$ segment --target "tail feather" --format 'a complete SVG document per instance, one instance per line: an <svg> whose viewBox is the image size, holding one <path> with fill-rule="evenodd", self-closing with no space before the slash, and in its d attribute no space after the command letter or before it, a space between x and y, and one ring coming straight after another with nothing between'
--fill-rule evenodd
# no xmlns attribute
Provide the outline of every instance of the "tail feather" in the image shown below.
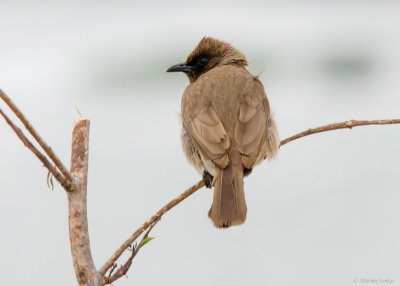
<svg viewBox="0 0 400 286"><path fill-rule="evenodd" d="M241 164L235 164L233 163L229 165L224 169L215 168L214 181L213 180L214 190L213 203L209 212L208 215L216 227L221 228L226 228L231 226L243 224L246 219L247 208L245 200L243 185L243 170Z"/></svg>

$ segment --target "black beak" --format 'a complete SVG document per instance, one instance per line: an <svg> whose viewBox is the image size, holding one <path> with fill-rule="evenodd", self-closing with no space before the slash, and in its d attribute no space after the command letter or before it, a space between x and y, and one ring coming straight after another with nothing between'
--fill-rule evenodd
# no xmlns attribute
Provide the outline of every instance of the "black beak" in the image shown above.
<svg viewBox="0 0 400 286"><path fill-rule="evenodd" d="M196 70L191 66L184 63L180 63L175 65L174 65L169 68L168 68L166 72L188 72Z"/></svg>

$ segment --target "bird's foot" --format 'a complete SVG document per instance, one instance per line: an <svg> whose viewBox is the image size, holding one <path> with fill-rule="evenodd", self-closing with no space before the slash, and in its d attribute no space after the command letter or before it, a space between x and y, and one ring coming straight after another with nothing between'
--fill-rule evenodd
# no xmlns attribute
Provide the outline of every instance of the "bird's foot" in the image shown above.
<svg viewBox="0 0 400 286"><path fill-rule="evenodd" d="M244 177L245 177L251 174L252 170L253 169L249 169L245 168L244 167L243 172Z"/></svg>
<svg viewBox="0 0 400 286"><path fill-rule="evenodd" d="M207 188L211 188L212 186L213 177L209 172L205 171L204 171L202 176L203 182L204 180L205 185Z"/></svg>

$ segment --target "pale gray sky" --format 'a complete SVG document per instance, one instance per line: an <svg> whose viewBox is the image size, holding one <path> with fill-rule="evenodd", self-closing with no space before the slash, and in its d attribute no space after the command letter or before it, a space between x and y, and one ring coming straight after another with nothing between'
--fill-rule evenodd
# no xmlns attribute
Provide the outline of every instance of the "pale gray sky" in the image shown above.
<svg viewBox="0 0 400 286"><path fill-rule="evenodd" d="M96 266L100 266L129 235L165 203L199 180L199 176L183 157L180 144L180 97L188 81L182 74L165 74L167 67L183 60L203 36L212 36L230 42L248 56L252 73L260 72L283 139L310 127L351 119L400 118L400 40L398 33L400 22L400 5L398 1L44 1L0 1L0 87L12 98L65 163L69 164L72 119L78 116L74 106L91 119L88 208L91 244ZM151 233L158 238L148 244L136 258L128 276L113 285L329 285L357 285L357 279L393 279L392 285L400 285L400 239L399 126L370 126L315 135L284 146L275 161L262 163L245 182L248 216L245 225L225 230L216 230L206 216L212 200L211 190L201 190L165 216ZM46 171L39 162L18 140L4 121L0 119L0 229L0 270L3 285L75 285L68 235L66 196L58 184L53 192L46 187ZM2 109L11 114L1 102Z"/></svg>

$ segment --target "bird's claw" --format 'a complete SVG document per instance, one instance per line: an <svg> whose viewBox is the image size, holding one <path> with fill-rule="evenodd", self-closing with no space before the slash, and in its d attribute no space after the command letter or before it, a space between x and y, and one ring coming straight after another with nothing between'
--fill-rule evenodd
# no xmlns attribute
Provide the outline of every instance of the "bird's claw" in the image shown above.
<svg viewBox="0 0 400 286"><path fill-rule="evenodd" d="M204 180L205 185L207 188L211 188L212 186L213 176L209 173L206 171L204 171L202 176L203 182Z"/></svg>
<svg viewBox="0 0 400 286"><path fill-rule="evenodd" d="M252 170L252 168L248 169L249 168L245 168L244 167L243 172L244 177L245 177L251 174Z"/></svg>

